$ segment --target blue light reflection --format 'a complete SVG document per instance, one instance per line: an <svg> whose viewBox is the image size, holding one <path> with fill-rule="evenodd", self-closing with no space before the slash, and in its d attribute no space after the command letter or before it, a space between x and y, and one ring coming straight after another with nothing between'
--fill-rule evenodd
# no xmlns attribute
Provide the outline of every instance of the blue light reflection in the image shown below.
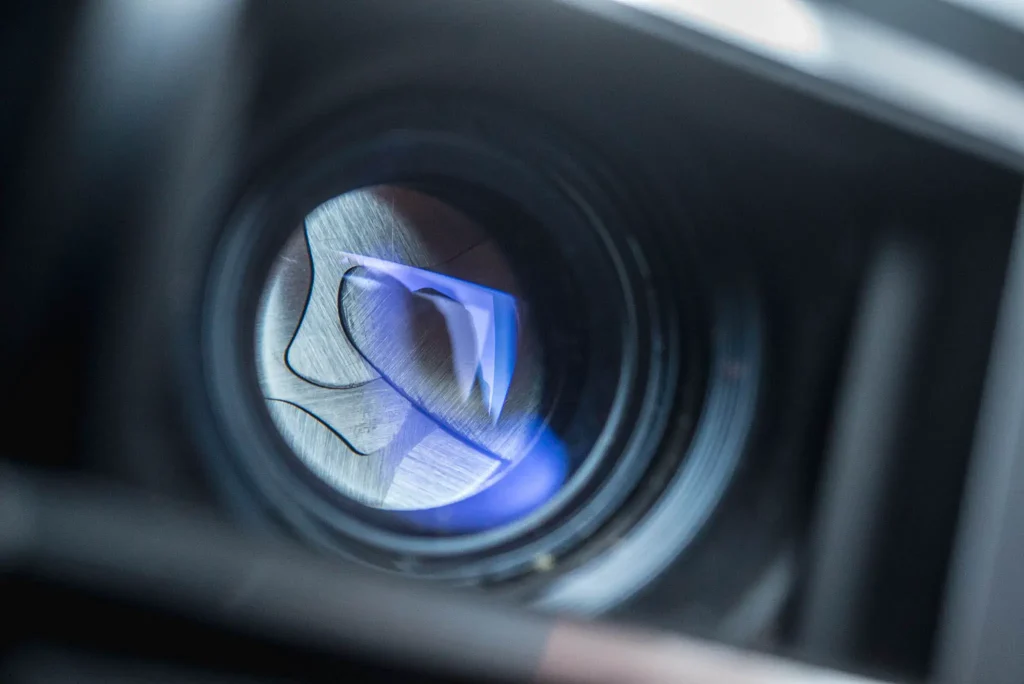
<svg viewBox="0 0 1024 684"><path fill-rule="evenodd" d="M492 420L496 421L507 398L516 362L516 348L517 328L515 299L507 293L445 275L385 260L353 254L345 254L352 260L393 277L411 292L434 290L462 305L472 321L472 330L465 330L458 326L449 325L451 349L463 399L468 398L475 378L479 380L484 391L484 401ZM463 374L458 371L467 367L476 371ZM440 310L443 316L448 312Z"/></svg>
<svg viewBox="0 0 1024 684"><path fill-rule="evenodd" d="M379 280L363 291L381 293L376 299L371 293L362 302L376 314L370 329L377 336L368 340L365 327L353 336L353 343L393 387L407 396L429 421L451 435L450 447L424 450L413 457L422 462L429 457L436 477L445 469L465 472L465 449L487 448L488 440L479 436L487 433L493 443L504 444L507 451L482 454L501 462L496 471L463 499L434 508L405 510L398 514L410 523L436 533L468 533L485 530L516 521L546 503L567 479L569 468L566 447L539 416L513 401L506 406L515 372L520 331L516 299L508 293L427 270L365 256L345 254L369 271L384 274L396 284L381 288ZM434 307L444 320L452 373L440 381L427 370L421 375L414 361L426 332L411 314L407 300L394 297L395 285ZM451 394L437 389L450 380L458 390L456 403L482 400L491 424L487 427L470 423L455 405L444 403ZM537 372L538 368L524 369L520 372ZM455 418L455 414L463 415L463 423ZM410 454L418 448L408 444ZM437 367L429 360L424 367ZM476 443L468 436L475 431ZM421 486L430 487L429 478Z"/></svg>
<svg viewBox="0 0 1024 684"><path fill-rule="evenodd" d="M439 532L462 533L477 532L513 522L527 515L549 500L561 487L568 477L569 463L568 454L564 444L550 429L541 428L538 440L526 455L517 463L508 467L493 484L478 493L460 501L437 508L402 513L403 518L416 525Z"/></svg>

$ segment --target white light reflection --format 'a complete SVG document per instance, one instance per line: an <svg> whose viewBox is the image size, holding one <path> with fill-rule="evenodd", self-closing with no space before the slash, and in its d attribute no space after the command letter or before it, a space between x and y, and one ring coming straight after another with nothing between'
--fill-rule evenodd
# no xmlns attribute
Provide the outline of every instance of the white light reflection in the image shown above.
<svg viewBox="0 0 1024 684"><path fill-rule="evenodd" d="M823 58L827 49L825 36L814 8L802 0L616 0L622 4L633 6L657 14L751 49L802 61L815 61Z"/></svg>
<svg viewBox="0 0 1024 684"><path fill-rule="evenodd" d="M993 153L1017 166L1024 166L1024 88L1011 78L934 44L859 14L841 4L799 0L613 0L617 4L635 7L791 66L815 78L837 84L848 91L868 96L871 100L857 104L872 113L909 125L904 112L921 117L921 122L912 123L918 129L923 122L937 123L974 138L960 141L974 151ZM951 0L962 5L992 12L1002 10L1001 19L1012 20L1006 8L1024 6L1024 0ZM973 144L979 141L991 146L986 150ZM1024 12L1012 12L1012 18L1024 18ZM586 4L598 0L573 0Z"/></svg>

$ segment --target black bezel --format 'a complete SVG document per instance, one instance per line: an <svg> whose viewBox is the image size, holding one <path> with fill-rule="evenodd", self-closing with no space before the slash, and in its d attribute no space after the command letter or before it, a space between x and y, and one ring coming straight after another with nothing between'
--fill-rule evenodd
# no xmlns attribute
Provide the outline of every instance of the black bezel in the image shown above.
<svg viewBox="0 0 1024 684"><path fill-rule="evenodd" d="M739 448L712 467L722 454L687 455L687 445L699 423L697 414L702 396L716 304L709 301L710 315L700 308L693 270L673 261L686 254L677 242L663 250L658 240L685 229L663 204L645 202L643 188L612 173L586 148L530 118L461 98L430 97L374 101L349 110L310 134L308 147L300 145L240 199L220 238L209 272L200 324L203 383L222 448L211 452L213 480L241 515L260 520L273 519L324 549L402 574L476 584L542 573L545 581L568 572L614 543L685 470L684 486L702 489L699 513L690 517L698 527L712 510L739 457ZM442 178L505 196L550 230L574 259L600 254L606 266L594 272L607 292L615 292L622 306L604 313L616 313L621 344L615 372L615 403L610 417L593 416L602 431L592 454L562 493L522 521L482 533L445 537L398 533L368 521L366 506L354 514L339 507L335 495L306 481L303 496L273 490L274 482L251 467L253 458L284 464L290 453L269 418L255 378L252 344L256 302L269 266L281 245L312 207L350 189L388 183L428 184L432 192L445 187ZM745 317L738 330L728 325L715 331L716 338L745 332L753 322ZM555 572L537 558L558 558ZM718 415L712 430L729 429ZM583 287L591 296L598 279Z"/></svg>
<svg viewBox="0 0 1024 684"><path fill-rule="evenodd" d="M211 393L227 436L242 460L234 465L301 533L351 554L354 544L385 552L356 555L387 566L389 553L401 558L458 558L457 575L467 575L474 553L488 567L507 555L520 557L516 565L528 565L533 557L573 542L613 510L645 470L654 450L642 444L626 445L630 431L656 435L659 430L642 430L658 414L665 414L672 403L658 400L674 386L677 365L672 360L680 345L665 341L666 320L650 316L660 308L642 275L647 268L614 231L604 226L612 195L579 168L558 168L568 157L543 145L529 162L522 159L524 148L538 138L531 136L512 147L446 127L391 121L377 110L348 118L343 131L329 135L310 153L296 155L295 163L278 168L270 188L260 187L240 204L241 211L228 224L208 287L204 339ZM553 237L578 260L604 256L605 262L576 269L592 276L584 286L592 296L599 286L616 299L601 295L593 300L595 314L606 317L603 327L616 333L615 397L608 413L591 417L605 423L588 459L553 501L522 520L491 531L441 538L394 532L366 520L376 513L362 506L351 512L342 510L337 498L303 478L289 480L284 497L272 478L289 477L281 470L271 475L266 469L286 461L287 448L271 425L257 388L251 354L256 296L272 257L297 223L316 205L347 190L385 183L436 182L443 177L502 194L558 234ZM398 106L390 111L402 121L410 111ZM566 519L565 510L581 503L584 509ZM330 543L334 533L346 537L345 544ZM514 539L520 547L512 554L508 547ZM660 356L647 350L651 347L665 351Z"/></svg>

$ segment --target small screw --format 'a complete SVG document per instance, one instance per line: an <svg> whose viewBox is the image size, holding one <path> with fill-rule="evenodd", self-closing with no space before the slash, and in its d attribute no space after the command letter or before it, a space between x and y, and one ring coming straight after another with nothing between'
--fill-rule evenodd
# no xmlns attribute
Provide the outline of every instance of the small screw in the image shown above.
<svg viewBox="0 0 1024 684"><path fill-rule="evenodd" d="M547 572L551 570L555 567L556 561L555 557L552 554L547 553L541 554L535 557L533 565L534 569L539 572Z"/></svg>

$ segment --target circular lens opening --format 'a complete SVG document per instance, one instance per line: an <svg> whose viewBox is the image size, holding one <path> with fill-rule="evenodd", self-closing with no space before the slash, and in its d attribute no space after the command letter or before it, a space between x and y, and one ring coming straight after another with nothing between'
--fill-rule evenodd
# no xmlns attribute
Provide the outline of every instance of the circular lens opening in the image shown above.
<svg viewBox="0 0 1024 684"><path fill-rule="evenodd" d="M521 282L514 264L523 261L505 253L499 238L461 211L413 186L377 186L348 192L316 207L288 240L272 264L258 307L255 344L258 380L272 421L302 468L335 493L362 506L388 513L393 521L427 532L472 532L511 522L535 510L556 494L580 459L574 459L559 421L573 385L566 376L581 361L582 347L577 343L570 354L546 354L545 336L566 338L574 312L563 300L557 330L539 323L528 295L530 277Z"/></svg>
<svg viewBox="0 0 1024 684"><path fill-rule="evenodd" d="M758 312L740 278L710 250L705 265L693 265L675 245L686 218L674 201L652 201L642 174L616 174L585 146L538 119L509 115L485 104L442 98L385 99L359 107L307 147L297 145L248 187L215 240L196 317L199 345L184 347L182 371L191 384L212 482L236 515L376 569L463 584L497 586L547 605L591 608L619 601L654 575L689 543L716 503L739 458L756 398L759 339ZM716 295L709 300L689 286L708 277Z"/></svg>
<svg viewBox="0 0 1024 684"><path fill-rule="evenodd" d="M256 524L270 524L332 553L387 570L452 581L491 582L529 572L538 556L576 557L582 544L595 549L609 534L608 521L624 524L647 506L658 487L636 487L651 466L683 457L678 449L659 450L681 378L675 314L646 261L648 215L595 159L542 124L511 120L483 106L456 104L425 108L395 100L355 113L319 144L291 152L241 197L218 242L201 313L204 384L216 422L209 437L228 446L210 461L213 480L233 507ZM341 342L351 364L369 368L389 397L340 402L358 383L326 378L296 372L291 354L310 311L326 308L324 335L309 347L315 357ZM346 442L342 420L381 432L388 447L403 434L405 418L382 424L388 403L404 403L416 410L409 443L395 445L390 475L372 449ZM425 434L498 463L490 473L447 473L457 462L446 447L410 464ZM423 471L418 490L387 498L402 465ZM325 279L314 239L347 256L329 264L335 274ZM458 256L466 270L444 271Z"/></svg>

